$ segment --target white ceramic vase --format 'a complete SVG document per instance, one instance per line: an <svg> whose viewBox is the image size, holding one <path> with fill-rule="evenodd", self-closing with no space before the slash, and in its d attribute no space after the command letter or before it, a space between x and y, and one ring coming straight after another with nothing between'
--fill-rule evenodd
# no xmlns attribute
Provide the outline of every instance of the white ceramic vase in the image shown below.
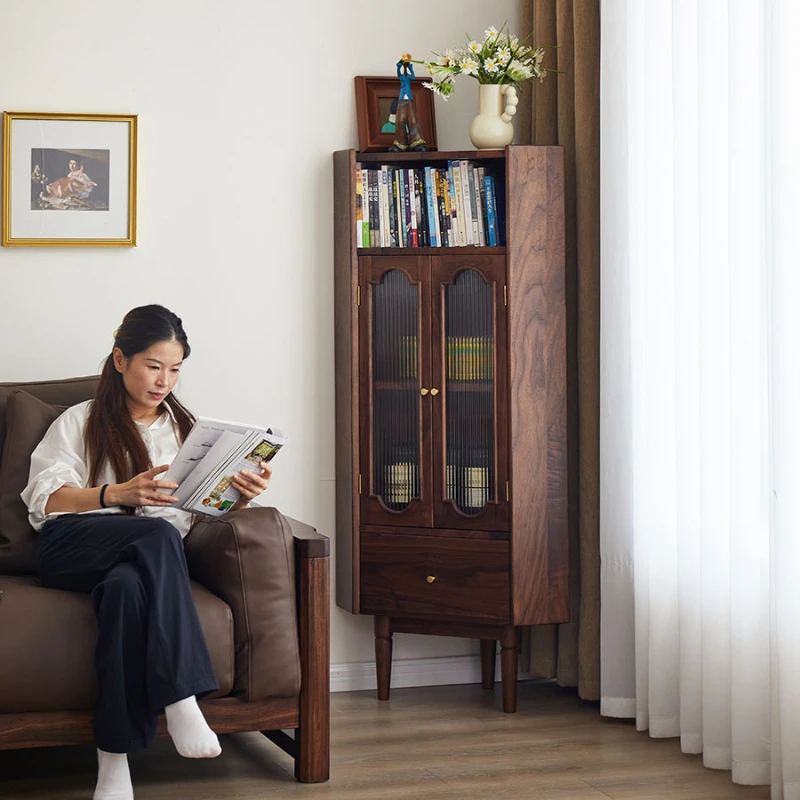
<svg viewBox="0 0 800 800"><path fill-rule="evenodd" d="M514 136L512 119L517 110L518 98L515 87L510 84L479 84L479 112L470 126L470 138L476 149L500 149L511 143Z"/></svg>

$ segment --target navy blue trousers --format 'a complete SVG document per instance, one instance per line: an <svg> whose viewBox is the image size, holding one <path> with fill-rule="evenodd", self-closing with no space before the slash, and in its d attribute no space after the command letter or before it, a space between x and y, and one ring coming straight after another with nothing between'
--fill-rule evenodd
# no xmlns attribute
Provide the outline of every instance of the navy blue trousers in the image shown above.
<svg viewBox="0 0 800 800"><path fill-rule="evenodd" d="M43 587L90 593L99 628L95 656L99 695L93 721L96 747L107 752L124 753L145 749L154 738L157 717L164 707L183 698L216 690L218 686L190 588L182 538L176 528L164 519L110 514L68 514L46 522L40 534L37 570Z"/></svg>

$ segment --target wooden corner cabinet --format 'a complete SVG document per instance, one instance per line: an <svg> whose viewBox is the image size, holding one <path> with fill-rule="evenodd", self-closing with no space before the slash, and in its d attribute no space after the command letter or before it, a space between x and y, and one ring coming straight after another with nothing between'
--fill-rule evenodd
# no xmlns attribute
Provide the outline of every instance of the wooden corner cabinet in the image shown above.
<svg viewBox="0 0 800 800"><path fill-rule="evenodd" d="M493 687L496 646L500 640L504 711L516 710L517 631L520 626L568 622L568 560L564 170L562 147L511 146L501 151L401 153L334 153L335 239L337 603L347 611L374 616L378 697L389 699L392 633L406 632L480 638L484 687ZM449 189L441 180L466 166L455 216L441 200ZM458 212L464 225L473 222L473 246L463 246L456 234ZM413 210L415 189L419 236L412 237L408 199ZM379 190L367 211L365 182ZM426 188L433 194L425 220ZM431 246L448 240L460 246ZM467 191L473 190L471 216Z"/></svg>

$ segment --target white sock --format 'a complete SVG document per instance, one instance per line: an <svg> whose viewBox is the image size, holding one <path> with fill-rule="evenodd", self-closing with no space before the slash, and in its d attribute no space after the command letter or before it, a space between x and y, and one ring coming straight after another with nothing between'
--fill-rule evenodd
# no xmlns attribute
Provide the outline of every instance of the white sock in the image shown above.
<svg viewBox="0 0 800 800"><path fill-rule="evenodd" d="M165 711L168 731L180 755L189 758L211 758L220 755L221 749L218 738L208 725L198 705L195 697L191 696L165 707Z"/></svg>
<svg viewBox="0 0 800 800"><path fill-rule="evenodd" d="M134 796L127 757L127 754L109 753L98 749L98 778L96 788L93 796L94 800L133 800Z"/></svg>

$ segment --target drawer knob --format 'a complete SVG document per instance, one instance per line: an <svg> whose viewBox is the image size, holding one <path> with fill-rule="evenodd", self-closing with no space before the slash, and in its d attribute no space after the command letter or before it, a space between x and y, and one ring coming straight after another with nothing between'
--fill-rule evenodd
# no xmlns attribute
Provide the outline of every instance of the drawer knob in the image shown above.
<svg viewBox="0 0 800 800"><path fill-rule="evenodd" d="M426 579L429 584L431 584L436 580L435 576L431 575L428 575Z"/></svg>
<svg viewBox="0 0 800 800"><path fill-rule="evenodd" d="M430 394L433 396L434 396L438 395L439 391L437 388L433 388L430 390Z"/></svg>
<svg viewBox="0 0 800 800"><path fill-rule="evenodd" d="M424 396L427 395L429 390L427 388L423 387L420 390L420 394Z"/></svg>

